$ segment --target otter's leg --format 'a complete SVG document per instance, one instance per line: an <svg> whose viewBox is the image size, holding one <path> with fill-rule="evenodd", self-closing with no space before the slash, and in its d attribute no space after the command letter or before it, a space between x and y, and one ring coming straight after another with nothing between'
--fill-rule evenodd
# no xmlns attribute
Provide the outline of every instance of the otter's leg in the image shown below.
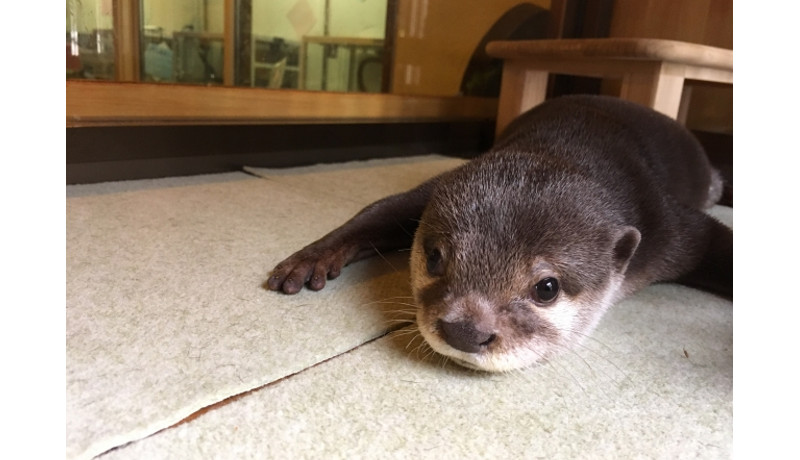
<svg viewBox="0 0 800 460"><path fill-rule="evenodd" d="M407 192L387 197L369 205L340 227L282 261L272 270L265 286L269 289L291 294L299 292L304 285L313 290L318 290L324 287L327 279L333 279L337 277L344 266L352 262L374 255L379 251L388 251L410 247L418 223L437 178L434 178Z"/></svg>
<svg viewBox="0 0 800 460"><path fill-rule="evenodd" d="M732 299L733 295L733 233L731 229L710 216L703 214L702 218L703 228L693 246L699 255L698 259L691 270L676 280L678 283L712 292L723 296Z"/></svg>

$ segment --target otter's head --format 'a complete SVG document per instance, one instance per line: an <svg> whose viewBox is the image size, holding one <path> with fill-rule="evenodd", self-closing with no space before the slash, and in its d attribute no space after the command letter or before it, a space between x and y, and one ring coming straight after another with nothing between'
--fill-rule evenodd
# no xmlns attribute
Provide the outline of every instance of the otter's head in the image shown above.
<svg viewBox="0 0 800 460"><path fill-rule="evenodd" d="M467 367L488 371L504 371L525 367L567 350L591 332L610 304L617 300L628 264L640 241L640 234L635 228L615 223L614 212L606 208L601 192L594 193L578 178L521 169L501 163L462 168L443 178L433 194L423 215L413 242L410 267L412 288L418 306L417 321L421 334L434 350Z"/></svg>

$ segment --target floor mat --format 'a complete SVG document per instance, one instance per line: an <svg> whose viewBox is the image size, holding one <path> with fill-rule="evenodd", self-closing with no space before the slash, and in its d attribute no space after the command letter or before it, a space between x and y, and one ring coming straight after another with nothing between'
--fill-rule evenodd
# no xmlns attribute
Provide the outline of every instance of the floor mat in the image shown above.
<svg viewBox="0 0 800 460"><path fill-rule="evenodd" d="M285 296L262 289L268 270L287 255L338 226L365 205L388 194L403 191L464 161L435 156L275 170L252 168L242 173L67 187L66 390L67 458L88 458L159 432L106 455L144 458L268 457L281 451L314 458L315 453L381 452L471 452L488 444L488 452L518 452L492 443L488 433L514 426L510 434L545 436L560 428L580 431L583 422L592 429L583 434L600 442L600 425L623 416L611 429L627 429L661 398L676 422L687 424L674 435L696 430L704 437L707 425L721 431L707 441L725 451L729 432L728 349L709 346L713 340L727 348L729 302L720 306L715 298L686 288L657 285L639 296L667 289L667 301L656 295L646 307L612 310L607 319L628 310L631 317L655 307L660 315L678 315L670 322L656 316L657 335L636 324L654 321L646 315L626 329L606 327L599 340L613 350L607 359L579 350L573 364L557 364L504 376L479 375L420 359L393 339L383 339L359 347L395 327L397 313L409 299L406 254L374 258L350 266L322 292ZM197 410L262 386L267 386L185 423L178 423ZM591 423L564 400L588 405L606 415ZM714 209L720 219L733 221L728 208ZM700 398L706 398L706 418L698 421ZM467 428L469 423L485 426L475 438ZM518 432L514 415L525 424L543 422ZM668 427L667 414L660 414L654 427ZM698 378L711 379L711 390L697 387ZM500 409L493 409L480 399L500 400ZM616 396L629 403L617 411ZM637 376L637 386L619 373ZM708 335L707 344L691 334ZM699 321L706 309L717 312ZM446 437L434 434L441 423ZM546 455L556 447L539 446ZM561 403L551 392L565 394Z"/></svg>
<svg viewBox="0 0 800 460"><path fill-rule="evenodd" d="M402 253L353 265L319 294L304 292L291 297L265 291L262 287L269 269L286 256L339 225L365 205L385 194L401 192L461 161L427 157L396 162L362 162L325 167L278 171L276 180L266 180L241 173L186 179L169 179L67 187L66 386L67 458L87 458L172 425L205 406L299 371L383 334L392 324L393 313L409 294L406 258Z"/></svg>
<svg viewBox="0 0 800 460"><path fill-rule="evenodd" d="M522 371L499 375L469 371L430 355L412 329L399 331L203 414L196 419L103 455L103 460L151 458L235 458L239 459L304 458L731 458L732 443L732 304L719 297L678 285L654 285L610 309L592 338L557 360Z"/></svg>

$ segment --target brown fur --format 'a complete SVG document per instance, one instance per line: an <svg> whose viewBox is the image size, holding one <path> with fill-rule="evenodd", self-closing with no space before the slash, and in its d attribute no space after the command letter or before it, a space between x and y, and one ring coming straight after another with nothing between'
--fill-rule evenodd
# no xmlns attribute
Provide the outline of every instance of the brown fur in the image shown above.
<svg viewBox="0 0 800 460"><path fill-rule="evenodd" d="M434 348L468 366L498 371L529 364L566 348L591 331L610 303L655 281L679 281L732 296L732 232L701 211L718 200L722 189L719 175L710 165L699 143L680 125L661 114L629 102L601 96L570 96L549 101L518 117L489 152L406 193L389 197L368 207L343 226L282 262L268 281L269 288L294 294L305 284L315 290L324 287L325 277L334 278L345 264L379 250L407 247L414 232L411 261L412 288L419 307L418 322L422 333ZM549 277L557 280L560 292L552 305L536 301L536 284Z"/></svg>

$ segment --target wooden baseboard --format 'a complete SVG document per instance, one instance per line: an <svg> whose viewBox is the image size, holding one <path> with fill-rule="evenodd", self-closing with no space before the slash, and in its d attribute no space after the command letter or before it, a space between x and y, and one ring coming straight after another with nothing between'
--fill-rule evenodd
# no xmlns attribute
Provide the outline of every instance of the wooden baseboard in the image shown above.
<svg viewBox="0 0 800 460"><path fill-rule="evenodd" d="M66 184L88 183L202 174L241 170L242 166L285 167L376 158L394 157L437 153L468 158L483 152L491 146L494 122L475 122L375 124L284 125L158 126L131 126L66 129Z"/></svg>

